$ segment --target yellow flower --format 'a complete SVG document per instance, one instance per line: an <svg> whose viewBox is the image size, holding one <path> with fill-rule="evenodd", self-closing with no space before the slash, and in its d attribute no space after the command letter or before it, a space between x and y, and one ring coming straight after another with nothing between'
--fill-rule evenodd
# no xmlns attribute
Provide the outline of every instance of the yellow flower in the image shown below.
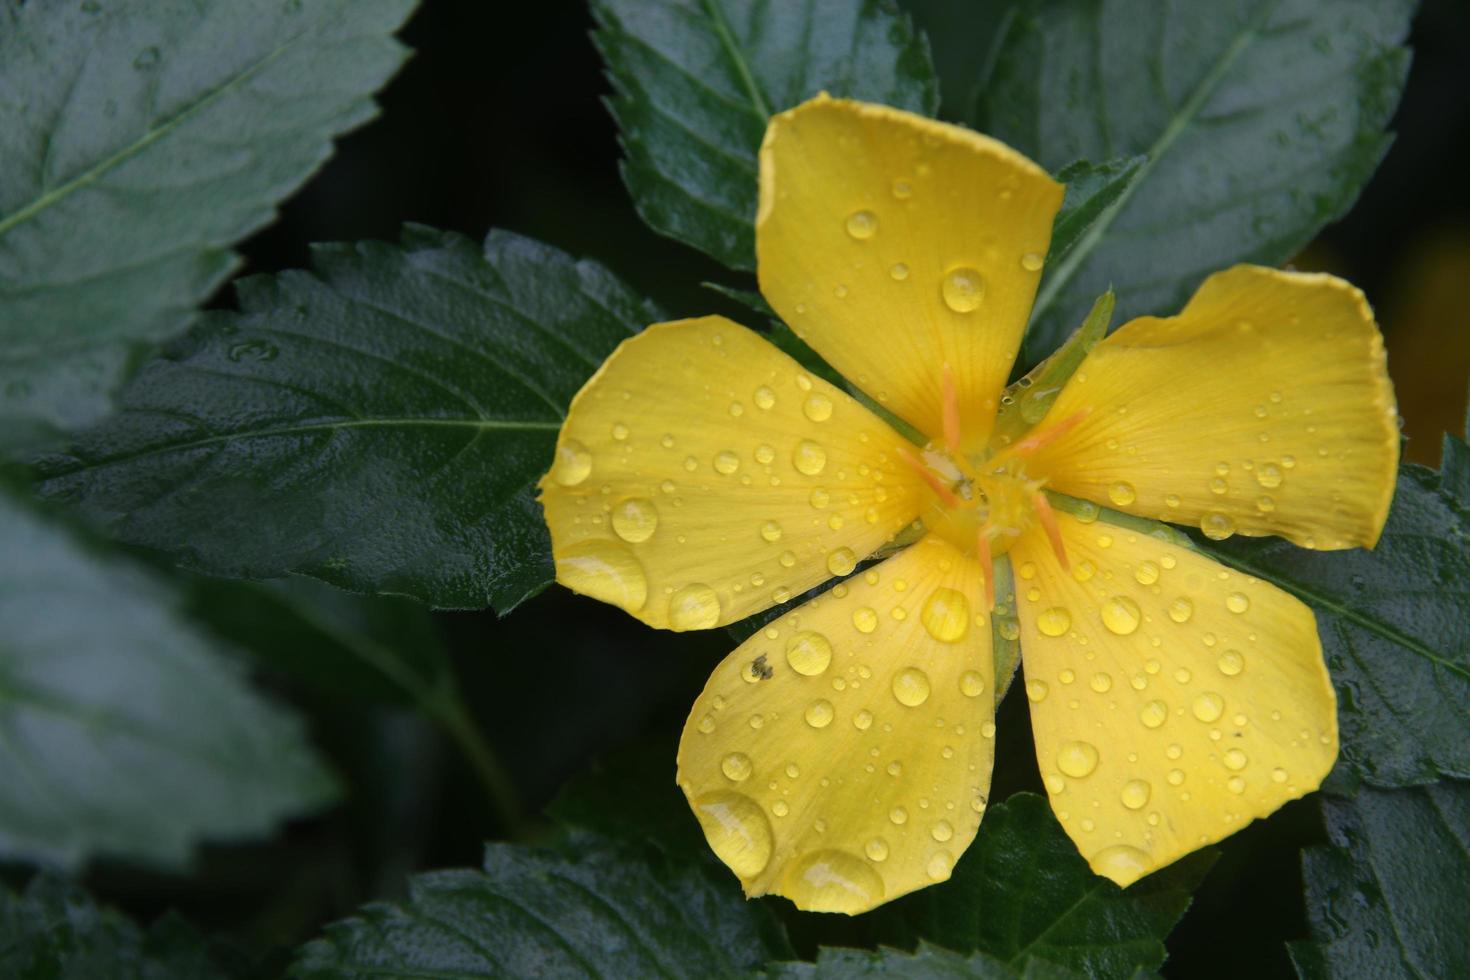
<svg viewBox="0 0 1470 980"><path fill-rule="evenodd" d="M1374 545L1385 521L1397 465L1398 435L1381 339L1361 292L1339 279L1242 266L1208 277L1178 317L1134 319L1092 349L1059 393L1005 386L1033 301L1063 189L1027 158L984 136L899 111L822 96L772 119L761 153L757 251L761 291L798 334L869 397L933 440L917 448L847 393L812 375L754 333L719 316L656 325L620 346L572 403L542 495L559 581L663 629L706 629L737 621L848 572L921 518L923 538L760 630L717 667L688 718L677 775L713 849L754 895L775 891L805 909L856 913L946 877L976 832L988 798L997 689L993 635L1020 636L1038 765L1057 818L1096 872L1124 886L1316 788L1338 754L1335 703L1311 610L1288 593L1224 566L1137 521L1114 521L1076 498L1141 517L1199 526L1212 537L1273 534L1322 550ZM1029 430L1016 398L1047 410Z"/></svg>

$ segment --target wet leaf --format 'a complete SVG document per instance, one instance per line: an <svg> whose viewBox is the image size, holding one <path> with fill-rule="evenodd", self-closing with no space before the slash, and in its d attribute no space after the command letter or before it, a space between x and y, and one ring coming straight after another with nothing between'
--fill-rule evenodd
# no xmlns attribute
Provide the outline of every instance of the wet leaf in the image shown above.
<svg viewBox="0 0 1470 980"><path fill-rule="evenodd" d="M823 91L930 114L937 108L938 93L926 41L889 0L595 0L592 7L599 26L594 36L617 91L610 103L625 154L622 173L641 216L655 230L700 249L735 269L754 269L754 222L757 192L757 154L769 117Z"/></svg>
<svg viewBox="0 0 1470 980"><path fill-rule="evenodd" d="M601 267L515 235L493 232L482 248L457 235L410 226L401 246L370 242L317 247L314 271L250 278L239 283L241 312L213 314L144 368L119 397L119 412L79 436L69 451L41 462L44 493L65 498L121 539L167 552L190 568L222 576L264 578L298 571L356 591L406 594L440 607L509 609L553 581L550 547L533 483L547 470L567 403L617 343L661 316Z"/></svg>
<svg viewBox="0 0 1470 980"><path fill-rule="evenodd" d="M100 853L169 868L184 867L198 841L259 838L285 817L318 808L335 794L333 781L307 743L299 721L251 691L237 666L218 652L205 634L182 613L183 600L171 586L132 562L105 554L0 487L0 732L0 773L0 855L74 867Z"/></svg>
<svg viewBox="0 0 1470 980"><path fill-rule="evenodd" d="M883 948L876 951L838 948L821 948L815 963L782 963L769 965L762 975L776 980L851 980L903 977L907 980L1080 980L1085 976L1034 958L1028 959L1023 966L1015 967L979 952L966 956L922 942L915 953Z"/></svg>
<svg viewBox="0 0 1470 980"><path fill-rule="evenodd" d="M1046 0L1023 9L1004 41L976 123L1056 172L1076 161L1145 156L1121 195L1101 214L1063 260L1050 267L1041 287L1027 344L1030 362L1050 351L1078 324L1095 297L1111 286L1118 294L1120 323L1142 314L1173 314L1205 275L1240 261L1280 265L1351 205L1390 144L1385 128L1402 92L1410 55L1403 45L1413 0L1350 0L1329 4L1306 0L1226 0L1205 4L1173 0Z"/></svg>
<svg viewBox="0 0 1470 980"><path fill-rule="evenodd" d="M1292 944L1290 953L1302 978L1455 977L1470 975L1470 935L1464 927L1464 896L1470 893L1470 783L1443 782L1416 789L1385 791L1364 788L1350 800L1323 799L1330 846L1306 850L1303 859L1307 912L1313 940Z"/></svg>
<svg viewBox="0 0 1470 980"><path fill-rule="evenodd" d="M98 418L142 347L185 328L203 302L239 264L229 245L273 220L274 208L327 159L333 138L375 114L371 96L404 60L405 50L390 37L414 6L412 0L146 0L21 3L0 1L0 174L0 415L0 450L13 451L56 441L58 430L72 430Z"/></svg>

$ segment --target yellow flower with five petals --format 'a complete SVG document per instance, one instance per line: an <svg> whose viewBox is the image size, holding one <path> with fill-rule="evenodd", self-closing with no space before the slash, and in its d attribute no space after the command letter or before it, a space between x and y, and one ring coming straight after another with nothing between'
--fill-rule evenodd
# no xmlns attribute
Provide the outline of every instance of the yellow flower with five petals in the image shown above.
<svg viewBox="0 0 1470 980"><path fill-rule="evenodd" d="M1179 316L1133 320L1093 347L1059 392L1013 389L1046 411L1028 430L1005 387L1035 296L1063 188L1032 162L988 137L896 110L821 96L772 119L761 151L756 253L762 294L801 337L867 396L929 438L923 447L907 440L856 399L807 371L752 331L717 316L656 325L620 346L574 400L541 492L559 581L663 629L706 629L741 620L848 572L921 521L918 541L769 623L718 665L691 712L680 746L677 777L713 849L751 894L782 893L803 909L855 913L945 878L978 829L990 786L996 697L995 629L1019 630L1038 764L1057 818L1095 871L1124 886L1318 787L1338 754L1335 701L1311 610L1281 589L1226 567L1172 538L1074 502L1092 501L1131 515L1201 527L1208 536L1279 535L1308 548L1372 547L1386 519L1398 462L1398 430L1381 338L1361 292L1337 278L1241 266L1208 277ZM995 596L997 565L1015 590Z"/></svg>

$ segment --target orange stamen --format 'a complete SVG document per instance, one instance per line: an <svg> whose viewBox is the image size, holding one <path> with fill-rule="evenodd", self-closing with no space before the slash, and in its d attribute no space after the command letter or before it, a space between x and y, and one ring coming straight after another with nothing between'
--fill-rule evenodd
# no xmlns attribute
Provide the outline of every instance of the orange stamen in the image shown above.
<svg viewBox="0 0 1470 980"><path fill-rule="evenodd" d="M959 406L953 372L949 364L945 363L942 368L941 377L942 419L943 435L946 446L952 453L958 451L960 444L960 423Z"/></svg>
<svg viewBox="0 0 1470 980"><path fill-rule="evenodd" d="M948 507L957 507L961 505L959 498L927 467L916 457L905 448L899 446L897 453L901 460L915 470L918 474L940 498Z"/></svg>
<svg viewBox="0 0 1470 980"><path fill-rule="evenodd" d="M1033 506L1063 570L1071 570L1060 529L1055 513L1048 500L1041 491L1037 491L1032 498Z"/></svg>
<svg viewBox="0 0 1470 980"><path fill-rule="evenodd" d="M981 565L984 579L987 613L994 608L995 601L995 592L993 562L990 541L986 528L982 528L977 534L977 556Z"/></svg>
<svg viewBox="0 0 1470 980"><path fill-rule="evenodd" d="M1009 451L1008 455L1019 456L1028 456L1057 440L1072 430L1091 412L1090 407L1079 411L1042 431L1030 434L1015 444Z"/></svg>

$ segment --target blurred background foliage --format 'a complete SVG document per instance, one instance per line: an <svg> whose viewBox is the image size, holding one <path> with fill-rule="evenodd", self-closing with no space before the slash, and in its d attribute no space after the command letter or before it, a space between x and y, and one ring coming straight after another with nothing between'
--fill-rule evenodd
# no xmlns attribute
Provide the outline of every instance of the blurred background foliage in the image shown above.
<svg viewBox="0 0 1470 980"><path fill-rule="evenodd" d="M478 864L485 840L545 841L553 831L541 813L565 781L612 751L642 760L619 790L650 797L648 833L674 839L693 830L673 787L674 745L693 696L731 644L722 632L681 636L648 630L613 608L552 588L502 620L491 612L430 614L409 603L363 602L315 585L265 586L197 580L188 600L254 660L270 690L300 707L345 786L341 803L258 843L203 847L192 872L164 874L106 861L90 867L84 883L99 898L146 922L176 907L202 928L266 953L265 968L283 965L292 947L370 899L400 896L411 871ZM520 232L605 264L676 317L719 311L740 319L741 310L700 283L732 279L714 260L652 232L638 217L619 176L615 125L597 96L610 90L588 34L592 19L580 0L508 5L477 0L426 0L401 36L416 54L380 97L382 116L340 142L336 155L283 209L278 221L243 244L249 273L307 266L309 242L396 239L403 222L418 222L480 238L491 226ZM1377 309L1403 414L1410 460L1437 466L1441 431L1464 432L1470 336L1463 291L1470 280L1470 196L1464 193L1463 161L1470 155L1469 7L1461 0L1426 0L1413 25L1414 65L1393 127L1398 139L1348 218L1330 227L1294 261L1299 268L1331 271L1361 285ZM1171 940L1170 976L1290 975L1285 943L1305 936L1299 850L1326 839L1315 806L1299 802L1230 839ZM908 0L913 15L930 33L943 80L961 76L983 39L955 2ZM1039 787L1023 699L1011 696L1001 709L993 799ZM811 955L818 942L863 942L885 935L882 915L853 922L803 917L791 935L798 954ZM411 651L408 678L374 667L376 646ZM974 92L946 84L946 115L964 115ZM460 696L441 699L443 675L458 676ZM11 865L3 880L17 888L32 872ZM213 303L234 305L228 288Z"/></svg>

